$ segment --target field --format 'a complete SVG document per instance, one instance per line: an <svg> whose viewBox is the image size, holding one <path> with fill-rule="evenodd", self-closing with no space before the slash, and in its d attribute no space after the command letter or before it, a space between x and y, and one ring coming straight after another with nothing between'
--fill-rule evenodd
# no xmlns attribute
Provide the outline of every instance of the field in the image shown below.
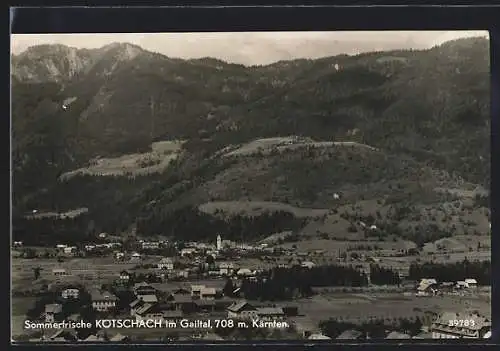
<svg viewBox="0 0 500 351"><path fill-rule="evenodd" d="M26 314L30 308L33 308L36 298L32 297L13 297L11 304L12 311L11 315L12 317L11 326L12 328L11 335L19 335L23 333L23 324L26 318Z"/></svg>
<svg viewBox="0 0 500 351"><path fill-rule="evenodd" d="M61 177L61 179L67 179L79 174L84 174L100 176L119 175L142 175L160 172L169 166L170 162L178 157L181 153L183 141L163 141L156 142L151 145L152 150L150 152L137 154L130 154L114 158L101 158L93 161L89 166L65 173Z"/></svg>
<svg viewBox="0 0 500 351"><path fill-rule="evenodd" d="M214 215L218 211L228 215L233 215L242 214L248 216L258 216L267 211L272 212L283 211L291 213L298 217L318 217L326 214L328 210L321 209L299 208L286 204L277 202L255 201L222 201L218 202L210 202L199 206L200 211Z"/></svg>
<svg viewBox="0 0 500 351"><path fill-rule="evenodd" d="M437 312L450 311L476 310L491 319L491 306L488 294L470 297L453 296L433 297L425 297L405 296L400 293L351 294L347 293L324 293L308 299L303 299L296 302L299 308L300 314L308 316L316 325L322 320L326 320L332 317L356 323L371 317L388 319L421 316L427 311Z"/></svg>
<svg viewBox="0 0 500 351"><path fill-rule="evenodd" d="M24 217L27 219L31 219L54 218L61 219L70 218L74 218L80 215L88 212L88 208L80 208L76 209L60 213L52 212L40 212L26 216Z"/></svg>
<svg viewBox="0 0 500 351"><path fill-rule="evenodd" d="M61 278L56 277L52 274L52 270L58 268L66 269L69 275L63 278L66 282L76 282L91 286L104 283L118 278L120 271L134 268L138 263L130 262L117 262L111 257L103 258L80 258L68 259L64 262L60 263L55 259L30 259L12 258L12 290L16 290L23 291L34 288L33 276L34 278L33 268L38 267L42 268L39 282L49 283L57 281Z"/></svg>

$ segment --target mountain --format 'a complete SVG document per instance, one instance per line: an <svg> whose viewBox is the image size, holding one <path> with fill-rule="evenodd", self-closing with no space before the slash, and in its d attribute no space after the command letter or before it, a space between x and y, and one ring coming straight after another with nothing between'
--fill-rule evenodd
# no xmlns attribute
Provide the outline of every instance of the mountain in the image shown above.
<svg viewBox="0 0 500 351"><path fill-rule="evenodd" d="M352 202L361 196L374 199L392 196L394 192L413 193L413 204L417 193L426 193L435 188L489 188L490 177L489 44L484 38L457 39L427 50L405 50L330 57L314 60L281 61L271 65L246 67L210 58L188 60L172 59L127 43L114 43L98 49L78 49L57 45L35 46L12 58L12 84L14 204L18 213L38 207L49 210L88 207L91 218L102 228L111 231L124 230L134 224L150 234L165 225L167 217L189 208L206 227L214 218L195 209L203 203L218 201L258 201L288 203L294 206L328 209L335 205L331 194L341 192ZM129 171L130 161L139 162L146 171L160 163L167 153L171 159L165 171L154 173ZM183 140L181 149L151 150L151 143ZM255 148L251 154L226 154L239 148ZM333 145L334 141L358 142L350 146ZM115 175L106 177L96 175L110 172Z"/></svg>

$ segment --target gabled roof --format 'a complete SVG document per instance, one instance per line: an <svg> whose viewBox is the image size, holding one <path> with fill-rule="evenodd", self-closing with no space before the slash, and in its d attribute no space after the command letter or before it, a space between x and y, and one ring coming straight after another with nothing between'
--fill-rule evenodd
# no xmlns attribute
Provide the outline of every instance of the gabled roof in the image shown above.
<svg viewBox="0 0 500 351"><path fill-rule="evenodd" d="M163 311L163 318L167 318L165 319L172 318L180 318L183 316L183 312L179 310L165 310L167 311Z"/></svg>
<svg viewBox="0 0 500 351"><path fill-rule="evenodd" d="M268 307L264 307L260 308L257 308L256 311L258 315L283 315L284 313L282 308Z"/></svg>
<svg viewBox="0 0 500 351"><path fill-rule="evenodd" d="M227 308L229 310L227 311L236 312L240 312L244 310L256 310L256 308L249 304L247 301L243 300L243 301L233 303L232 305Z"/></svg>
<svg viewBox="0 0 500 351"><path fill-rule="evenodd" d="M45 313L61 313L62 311L62 305L60 304L48 304L46 305L45 306Z"/></svg>
<svg viewBox="0 0 500 351"><path fill-rule="evenodd" d="M144 304L144 301L141 299L137 299L135 300L128 305L130 306L128 307L133 308L141 304Z"/></svg>
<svg viewBox="0 0 500 351"><path fill-rule="evenodd" d="M147 303L146 303L140 307L136 310L136 314L141 315L142 315L148 312L153 306L153 304Z"/></svg>
<svg viewBox="0 0 500 351"><path fill-rule="evenodd" d="M110 341L123 341L127 339L128 337L123 335L119 333L115 335L111 338L110 337Z"/></svg>
<svg viewBox="0 0 500 351"><path fill-rule="evenodd" d="M336 339L343 340L351 340L358 339L364 334L360 331L350 329L352 330L347 330L341 333Z"/></svg>
<svg viewBox="0 0 500 351"><path fill-rule="evenodd" d="M465 282L468 284L477 284L477 280L472 278L468 279L465 279Z"/></svg>
<svg viewBox="0 0 500 351"><path fill-rule="evenodd" d="M119 299L115 296L115 295L108 291L102 291L102 292L98 290L93 290L91 294L92 300L93 301L115 301Z"/></svg>
<svg viewBox="0 0 500 351"><path fill-rule="evenodd" d="M140 299L147 303L153 303L158 302L158 299L156 295L149 294L147 295L141 295Z"/></svg>
<svg viewBox="0 0 500 351"><path fill-rule="evenodd" d="M411 336L407 334L402 333L395 331L391 331L386 337L386 339L411 339Z"/></svg>
<svg viewBox="0 0 500 351"><path fill-rule="evenodd" d="M330 340L331 338L325 335L321 334L313 334L309 336L308 339L313 340Z"/></svg>

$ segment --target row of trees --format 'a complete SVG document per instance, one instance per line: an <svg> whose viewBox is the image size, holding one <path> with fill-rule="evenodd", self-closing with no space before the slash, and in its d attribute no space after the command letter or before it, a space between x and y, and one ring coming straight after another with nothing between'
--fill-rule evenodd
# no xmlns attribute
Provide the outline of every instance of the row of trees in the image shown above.
<svg viewBox="0 0 500 351"><path fill-rule="evenodd" d="M433 278L443 282L451 282L463 280L468 278L472 278L476 279L479 285L491 285L491 280L492 274L490 261L470 261L465 258L462 262L450 263L425 263L421 264L415 263L411 264L409 268L409 279L414 280L418 280L424 278Z"/></svg>

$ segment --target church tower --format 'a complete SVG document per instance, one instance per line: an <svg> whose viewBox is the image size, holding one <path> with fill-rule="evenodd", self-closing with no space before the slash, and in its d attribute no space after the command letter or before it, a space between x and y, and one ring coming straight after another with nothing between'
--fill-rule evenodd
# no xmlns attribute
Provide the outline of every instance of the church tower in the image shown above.
<svg viewBox="0 0 500 351"><path fill-rule="evenodd" d="M218 235L217 238L216 246L217 250L222 250L222 239L220 235Z"/></svg>

